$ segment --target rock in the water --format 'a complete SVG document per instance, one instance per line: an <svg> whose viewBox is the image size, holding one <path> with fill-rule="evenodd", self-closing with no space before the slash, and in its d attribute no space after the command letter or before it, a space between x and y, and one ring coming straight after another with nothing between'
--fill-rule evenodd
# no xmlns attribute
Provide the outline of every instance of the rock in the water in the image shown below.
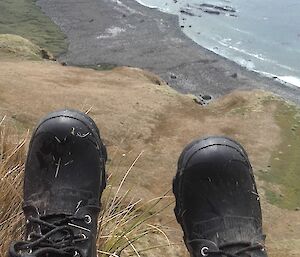
<svg viewBox="0 0 300 257"><path fill-rule="evenodd" d="M209 14L218 15L222 14L228 16L237 17L235 13L236 13L236 9L230 6L222 6L211 4L204 3L202 4L196 5L196 9L197 8L202 11Z"/></svg>
<svg viewBox="0 0 300 257"><path fill-rule="evenodd" d="M202 10L205 12L211 14L220 15L220 11L212 10L207 10L209 9L206 10Z"/></svg>
<svg viewBox="0 0 300 257"><path fill-rule="evenodd" d="M180 9L180 13L190 16L195 16L195 15L191 10L187 9Z"/></svg>

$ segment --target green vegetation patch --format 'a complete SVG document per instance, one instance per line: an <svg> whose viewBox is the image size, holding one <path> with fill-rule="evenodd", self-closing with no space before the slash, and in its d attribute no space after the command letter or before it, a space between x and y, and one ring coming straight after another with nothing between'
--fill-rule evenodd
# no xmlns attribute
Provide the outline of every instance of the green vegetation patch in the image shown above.
<svg viewBox="0 0 300 257"><path fill-rule="evenodd" d="M260 178L270 183L270 187L265 188L267 200L271 203L282 208L293 209L300 207L300 108L282 101L278 101L276 114L275 115L276 120L281 129L281 135L282 141L278 149L273 151L269 168L265 171L259 174Z"/></svg>
<svg viewBox="0 0 300 257"><path fill-rule="evenodd" d="M44 49L46 49L52 53L57 56L59 54L67 50L67 46L64 34L61 32L60 28L53 23L50 18L43 14L40 8L35 5L36 0L0 0L0 34L16 34L28 39L37 45Z"/></svg>

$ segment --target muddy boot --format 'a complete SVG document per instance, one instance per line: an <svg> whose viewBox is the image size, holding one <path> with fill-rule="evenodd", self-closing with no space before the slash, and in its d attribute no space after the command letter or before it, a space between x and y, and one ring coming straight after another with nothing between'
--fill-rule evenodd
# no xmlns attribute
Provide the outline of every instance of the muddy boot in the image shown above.
<svg viewBox="0 0 300 257"><path fill-rule="evenodd" d="M189 252L191 256L196 257L204 256L213 257L266 257L267 255L264 246L265 237L262 232L262 219L260 201L257 191L251 166L245 151L238 143L230 139L222 137L211 137L201 140L195 141L188 145L183 151L178 162L178 170L173 182L173 191L176 198L175 215L184 232L184 240Z"/></svg>
<svg viewBox="0 0 300 257"><path fill-rule="evenodd" d="M50 257L65 256L96 257L97 220L100 209L100 200L102 192L106 185L105 164L107 157L106 150L100 138L99 131L93 120L83 113L69 110L65 110L48 114L38 125L33 134L30 144L25 168L24 189L24 204L23 208L26 220L26 240L12 243L9 251L10 257L33 256Z"/></svg>

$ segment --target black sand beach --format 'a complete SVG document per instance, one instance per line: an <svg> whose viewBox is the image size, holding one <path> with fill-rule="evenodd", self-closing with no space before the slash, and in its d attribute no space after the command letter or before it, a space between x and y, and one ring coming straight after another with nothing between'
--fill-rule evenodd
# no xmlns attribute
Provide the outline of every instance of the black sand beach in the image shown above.
<svg viewBox="0 0 300 257"><path fill-rule="evenodd" d="M155 9L147 8L132 0L74 0L70 1L52 0L38 0L37 4L62 30L68 38L69 47L67 52L59 57L60 61L72 65L101 65L109 64L139 67L154 72L165 80L173 88L183 93L191 93L197 95L210 95L215 98L237 89L261 89L270 91L300 105L300 88L281 84L272 79L266 78L254 72L249 71L233 62L217 55L203 48L195 43L182 32L178 24L178 17L163 13Z"/></svg>

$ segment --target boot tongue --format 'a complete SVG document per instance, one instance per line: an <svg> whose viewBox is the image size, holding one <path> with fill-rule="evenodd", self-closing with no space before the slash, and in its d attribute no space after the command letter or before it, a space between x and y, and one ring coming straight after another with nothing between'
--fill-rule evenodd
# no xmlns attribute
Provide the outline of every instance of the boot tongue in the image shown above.
<svg viewBox="0 0 300 257"><path fill-rule="evenodd" d="M92 198L92 193L88 191L78 190L66 188L62 188L56 189L54 188L49 191L44 191L41 193L34 194L28 199L24 205L30 205L34 206L38 210L39 214L43 216L61 214L69 215L73 215L77 209L82 206L93 205L97 205L98 200Z"/></svg>
<svg viewBox="0 0 300 257"><path fill-rule="evenodd" d="M264 236L262 236L262 232L259 223L255 219L250 217L230 216L223 217L217 217L209 220L196 223L193 227L193 232L191 237L191 241L196 241L199 239L205 239L213 245L215 245L227 252L232 253L236 252L245 247L259 243L264 244ZM261 254L262 250L255 250L251 256L266 256ZM244 256L248 256L250 255L240 254L238 255L242 257Z"/></svg>
<svg viewBox="0 0 300 257"><path fill-rule="evenodd" d="M208 238L208 239L217 243L223 243L235 241L252 241L253 235L257 235L261 234L261 230L259 228L258 222L253 218L249 217L231 216L227 216L223 217L219 217L213 218L209 220L196 223L193 227L193 231L192 238L199 238L199 234L203 238Z"/></svg>

